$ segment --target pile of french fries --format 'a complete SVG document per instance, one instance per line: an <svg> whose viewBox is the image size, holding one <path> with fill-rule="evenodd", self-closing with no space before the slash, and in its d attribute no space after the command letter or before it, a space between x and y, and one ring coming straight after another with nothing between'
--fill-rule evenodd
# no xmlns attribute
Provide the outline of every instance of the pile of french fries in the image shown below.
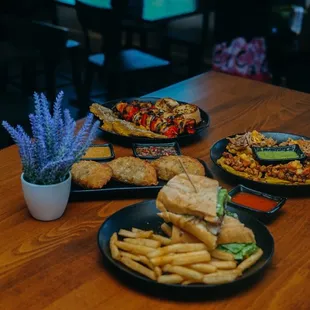
<svg viewBox="0 0 310 310"><path fill-rule="evenodd" d="M161 227L167 237L156 234L152 231L146 231L135 228L131 230L120 229L118 233L114 233L110 240L110 248L113 259L118 260L129 268L151 279L160 283L171 284L181 284L186 285L194 283L215 284L221 284L231 282L242 275L243 271L247 269L256 263L264 252L260 249L239 264L237 263L232 254L218 250L208 251L206 247L203 243L172 243L171 236L171 227L165 223Z"/></svg>

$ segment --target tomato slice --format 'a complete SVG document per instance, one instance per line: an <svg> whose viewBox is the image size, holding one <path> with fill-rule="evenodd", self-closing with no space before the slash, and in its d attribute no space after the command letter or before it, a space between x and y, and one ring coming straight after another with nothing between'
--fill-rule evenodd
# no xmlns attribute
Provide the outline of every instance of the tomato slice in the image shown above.
<svg viewBox="0 0 310 310"><path fill-rule="evenodd" d="M134 115L138 112L139 112L139 107L133 106L130 106L126 107L126 112L128 113L124 114L124 119L127 121L131 121Z"/></svg>
<svg viewBox="0 0 310 310"><path fill-rule="evenodd" d="M122 114L127 106L128 106L128 103L124 102L121 102L116 105L116 110Z"/></svg>
<svg viewBox="0 0 310 310"><path fill-rule="evenodd" d="M158 118L156 117L151 121L150 125L150 129L153 133L154 132L156 131L156 127L158 123Z"/></svg>
<svg viewBox="0 0 310 310"><path fill-rule="evenodd" d="M163 134L168 137L171 138L173 138L177 136L178 134L178 130L177 126L169 126L165 131Z"/></svg>
<svg viewBox="0 0 310 310"><path fill-rule="evenodd" d="M143 113L140 124L145 127L146 127L147 117L148 119L148 115L146 112L144 115Z"/></svg>
<svg viewBox="0 0 310 310"><path fill-rule="evenodd" d="M192 120L187 120L185 126L185 131L190 134L194 134L196 130L195 131L195 127L196 123L195 120L194 120L190 119Z"/></svg>
<svg viewBox="0 0 310 310"><path fill-rule="evenodd" d="M187 133L192 134L194 134L196 130L194 129L196 128L190 127L186 127L186 129Z"/></svg>

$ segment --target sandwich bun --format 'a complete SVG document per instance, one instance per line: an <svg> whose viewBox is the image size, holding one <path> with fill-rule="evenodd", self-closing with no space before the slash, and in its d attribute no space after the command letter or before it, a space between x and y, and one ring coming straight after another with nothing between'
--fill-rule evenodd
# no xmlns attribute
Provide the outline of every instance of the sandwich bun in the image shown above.
<svg viewBox="0 0 310 310"><path fill-rule="evenodd" d="M216 223L218 219L216 214L217 194L219 184L218 181L203 176L189 175L195 187L193 187L186 174L179 174L171 179L160 191L156 200L156 206L160 211L165 212L169 211L176 214L187 215L194 215L212 223Z"/></svg>
<svg viewBox="0 0 310 310"><path fill-rule="evenodd" d="M171 239L172 243L198 243L201 241L192 235L182 230L178 227L174 225L172 227L172 232Z"/></svg>
<svg viewBox="0 0 310 310"><path fill-rule="evenodd" d="M256 243L255 237L253 231L250 229L244 226L239 220L229 216L225 215L222 224L220 232L218 236L217 242L220 246L220 244L239 243Z"/></svg>
<svg viewBox="0 0 310 310"><path fill-rule="evenodd" d="M212 250L216 248L216 244L217 238L216 236L210 233L204 225L202 220L198 220L199 222L193 217L187 217L183 215L176 214L169 212L162 212L157 215L160 217L166 222L170 222L175 226L194 236L195 237L205 244L208 250Z"/></svg>

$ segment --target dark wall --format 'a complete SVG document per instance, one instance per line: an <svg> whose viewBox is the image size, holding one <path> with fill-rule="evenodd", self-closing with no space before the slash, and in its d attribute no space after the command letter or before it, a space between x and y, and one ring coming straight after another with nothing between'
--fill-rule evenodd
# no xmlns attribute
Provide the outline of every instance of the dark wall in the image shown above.
<svg viewBox="0 0 310 310"><path fill-rule="evenodd" d="M254 36L265 36L268 31L268 23L269 13L271 8L269 0L239 0L235 1L217 0L215 3L215 38L216 42L229 41L240 36L250 39Z"/></svg>

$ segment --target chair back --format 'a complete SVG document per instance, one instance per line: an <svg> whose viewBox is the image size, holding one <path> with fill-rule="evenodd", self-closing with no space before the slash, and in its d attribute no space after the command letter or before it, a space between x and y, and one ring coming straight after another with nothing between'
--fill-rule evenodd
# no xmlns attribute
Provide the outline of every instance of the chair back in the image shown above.
<svg viewBox="0 0 310 310"><path fill-rule="evenodd" d="M50 21L57 24L57 2L54 0L23 0L25 1L17 0L10 0L8 1L1 1L0 8L0 14L5 15L13 15L19 18L28 19L29 21L34 19L44 21Z"/></svg>
<svg viewBox="0 0 310 310"><path fill-rule="evenodd" d="M25 50L38 50L42 56L51 59L56 59L62 56L65 51L68 37L68 29L48 23L37 21L31 21L11 16L2 21L5 28L8 40L17 48Z"/></svg>
<svg viewBox="0 0 310 310"><path fill-rule="evenodd" d="M215 1L217 0L210 0L206 1L202 0L197 0L197 7L199 12L202 12L203 16L201 39L201 43L202 49L203 49L210 44L212 44L213 36L214 36L213 31L214 30L212 26L214 26L214 25L210 25L210 19L212 18L211 14L214 13L215 7Z"/></svg>
<svg viewBox="0 0 310 310"><path fill-rule="evenodd" d="M121 31L122 29L121 25L122 19L123 14L125 14L123 5L124 1L112 1L112 9L102 8L96 7L82 1L77 0L75 6L77 14L78 19L80 23L84 33L86 48L89 54L91 54L89 34L89 30L100 34L105 43L105 47L107 47L111 50L116 51L120 49L121 35L122 35Z"/></svg>
<svg viewBox="0 0 310 310"><path fill-rule="evenodd" d="M41 53L42 53L47 57L51 59L58 57L62 57L66 50L66 43L68 39L68 35L69 31L67 28L58 26L48 23L36 21L33 21L31 25L32 35L32 43L35 48L39 49Z"/></svg>

